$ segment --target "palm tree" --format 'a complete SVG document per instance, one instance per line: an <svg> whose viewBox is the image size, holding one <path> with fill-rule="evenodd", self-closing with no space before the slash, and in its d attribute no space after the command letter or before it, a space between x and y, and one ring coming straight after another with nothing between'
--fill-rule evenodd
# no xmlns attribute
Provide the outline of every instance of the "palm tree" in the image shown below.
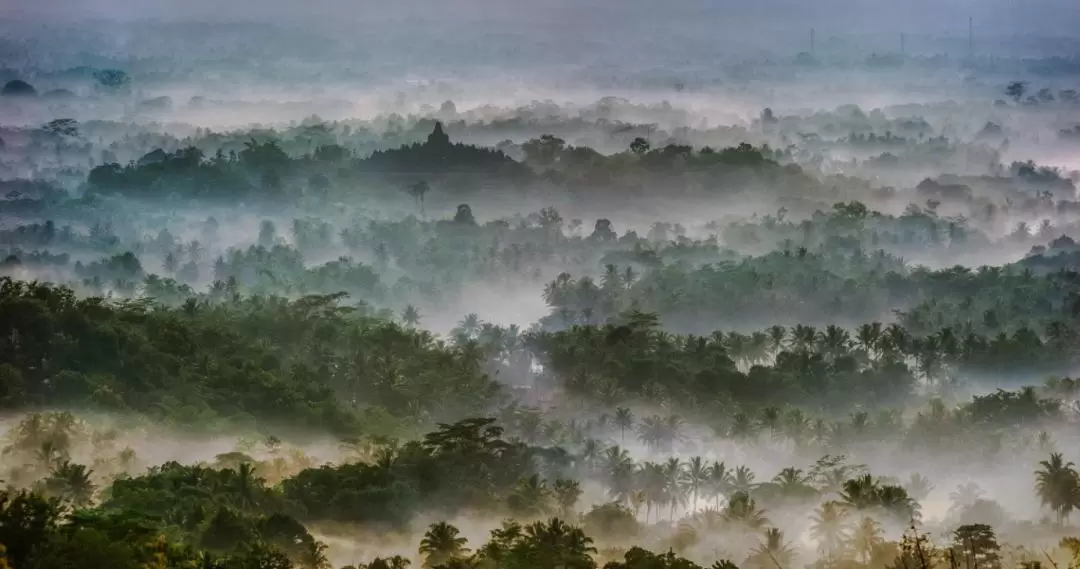
<svg viewBox="0 0 1080 569"><path fill-rule="evenodd" d="M743 493L748 495L759 485L754 482L755 478L755 474L746 466L740 466L735 469L730 485L732 491L738 493Z"/></svg>
<svg viewBox="0 0 1080 569"><path fill-rule="evenodd" d="M65 500L70 501L75 507L86 507L92 500L96 487L90 479L92 472L84 465L72 463L64 459L53 471L45 483L48 491Z"/></svg>
<svg viewBox="0 0 1080 569"><path fill-rule="evenodd" d="M61 445L59 445L51 438L40 443L36 451L36 457L40 465L43 469L50 470L67 461L68 453Z"/></svg>
<svg viewBox="0 0 1080 569"><path fill-rule="evenodd" d="M419 310L413 305L409 304L403 309L401 317L404 324L409 327L415 327L419 324L421 317Z"/></svg>
<svg viewBox="0 0 1080 569"><path fill-rule="evenodd" d="M579 482L565 479L559 479L552 485L552 493L560 509L562 517L569 518L573 517L575 506L582 493Z"/></svg>
<svg viewBox="0 0 1080 569"><path fill-rule="evenodd" d="M763 427L769 430L770 438L775 439L778 428L779 428L782 412L780 408L773 406L762 408L760 420Z"/></svg>
<svg viewBox="0 0 1080 569"><path fill-rule="evenodd" d="M1036 478L1036 491L1043 505L1049 506L1057 515L1059 523L1064 524L1072 510L1080 506L1080 478L1073 462L1065 462L1060 453L1052 453L1048 460L1040 461L1040 468L1035 472Z"/></svg>
<svg viewBox="0 0 1080 569"><path fill-rule="evenodd" d="M934 487L928 478L918 473L913 473L909 478L908 482L904 486L908 493L914 500L921 501L928 497Z"/></svg>
<svg viewBox="0 0 1080 569"><path fill-rule="evenodd" d="M754 500L747 493L741 492L736 492L730 498L724 512L724 516L727 521L745 529L757 530L764 526L768 521L763 510L758 509Z"/></svg>
<svg viewBox="0 0 1080 569"><path fill-rule="evenodd" d="M537 474L529 477L519 480L507 500L509 506L517 515L526 518L544 515L549 513L551 493L545 481L541 480Z"/></svg>
<svg viewBox="0 0 1080 569"><path fill-rule="evenodd" d="M454 559L458 559L467 554L469 550L465 546L468 540L461 536L458 528L445 522L438 522L429 526L422 539L419 546L419 553L425 556L424 567L434 567Z"/></svg>
<svg viewBox="0 0 1080 569"><path fill-rule="evenodd" d="M789 344L792 350L797 351L808 351L813 345L818 332L814 327L799 324L793 327L789 336Z"/></svg>
<svg viewBox="0 0 1080 569"><path fill-rule="evenodd" d="M869 516L864 516L855 527L851 535L851 540L850 545L853 552L857 554L860 560L864 564L868 564L877 548L884 544L883 532L879 523Z"/></svg>
<svg viewBox="0 0 1080 569"><path fill-rule="evenodd" d="M775 325L767 329L770 345L770 350L774 358L778 355L783 348L784 341L788 332L783 326Z"/></svg>
<svg viewBox="0 0 1080 569"><path fill-rule="evenodd" d="M429 184L426 181L422 180L409 186L408 189L409 194L415 199L422 218L426 217L424 210L424 197L431 189Z"/></svg>
<svg viewBox="0 0 1080 569"><path fill-rule="evenodd" d="M882 325L879 321L861 325L857 329L855 339L859 347L864 350L869 357L874 358L878 352L878 348L882 334Z"/></svg>
<svg viewBox="0 0 1080 569"><path fill-rule="evenodd" d="M737 439L745 439L753 437L756 433L756 426L752 418L744 412L740 411L733 414L730 429L730 437Z"/></svg>
<svg viewBox="0 0 1080 569"><path fill-rule="evenodd" d="M673 415L664 418L658 415L654 415L644 419L639 425L638 429L639 439L642 443L653 450L670 451L674 442L680 438L681 419Z"/></svg>
<svg viewBox="0 0 1080 569"><path fill-rule="evenodd" d="M686 488L682 483L684 479L684 472L682 462L676 457L670 457L663 465L664 480L665 490L668 498L671 511L671 519L673 520L677 506L685 505L686 499Z"/></svg>
<svg viewBox="0 0 1080 569"><path fill-rule="evenodd" d="M614 423L618 426L620 430L621 444L625 444L625 430L633 428L633 415L631 409L620 407L616 409L614 416Z"/></svg>
<svg viewBox="0 0 1080 569"><path fill-rule="evenodd" d="M481 326L479 316L475 313L469 313L459 322L455 331L455 335L461 335L469 339L474 339Z"/></svg>
<svg viewBox="0 0 1080 569"><path fill-rule="evenodd" d="M816 491L810 484L810 479L803 474L802 470L794 467L788 467L781 470L773 479L773 484L779 493L781 497L787 498L804 499L812 496L816 496Z"/></svg>
<svg viewBox="0 0 1080 569"><path fill-rule="evenodd" d="M236 474L234 478L234 487L233 489L236 493L236 502L242 508L254 508L256 503L255 488L263 481L255 476L255 470L250 463L245 462L236 469Z"/></svg>
<svg viewBox="0 0 1080 569"><path fill-rule="evenodd" d="M596 439L589 438L584 441L580 455L583 464L589 472L593 472L596 468L597 463L601 458L605 450L602 443Z"/></svg>
<svg viewBox="0 0 1080 569"><path fill-rule="evenodd" d="M695 512L697 510L699 493L707 485L710 474L710 468L700 456L694 456L688 460L683 476L686 490L692 495L692 507Z"/></svg>
<svg viewBox="0 0 1080 569"><path fill-rule="evenodd" d="M849 536L849 531L847 525L847 511L843 504L833 500L824 503L816 510L811 518L810 532L812 537L818 541L818 551L830 560L835 559L842 550Z"/></svg>
<svg viewBox="0 0 1080 569"><path fill-rule="evenodd" d="M960 511L970 506L980 499L985 493L975 482L970 482L957 486L956 490L950 492L949 496L951 503L951 509L955 511Z"/></svg>
<svg viewBox="0 0 1080 569"><path fill-rule="evenodd" d="M610 497L620 502L624 502L629 498L631 493L634 489L636 468L627 451L615 445L604 451L602 462L602 468L608 481L608 492Z"/></svg>
<svg viewBox="0 0 1080 569"><path fill-rule="evenodd" d="M298 565L306 569L332 569L332 566L326 556L327 544L317 541L309 541L304 547L301 553Z"/></svg>
<svg viewBox="0 0 1080 569"><path fill-rule="evenodd" d="M841 497L846 505L858 510L871 508L878 505L878 493L879 487L870 474L865 474L859 477L845 481Z"/></svg>
<svg viewBox="0 0 1080 569"><path fill-rule="evenodd" d="M730 471L723 462L716 461L709 467L708 476L707 487L709 495L714 499L716 508L720 509L720 496L726 496L731 491L732 485L732 475Z"/></svg>
<svg viewBox="0 0 1080 569"><path fill-rule="evenodd" d="M788 569L794 557L794 550L784 540L783 532L776 528L768 528L764 534L764 539L759 546L752 551L747 560L747 564L754 568L767 569Z"/></svg>
<svg viewBox="0 0 1080 569"><path fill-rule="evenodd" d="M658 509L668 502L666 479L664 473L662 465L648 461L643 464L639 474L640 478L640 489L645 493L646 515L646 523L648 523L654 504Z"/></svg>

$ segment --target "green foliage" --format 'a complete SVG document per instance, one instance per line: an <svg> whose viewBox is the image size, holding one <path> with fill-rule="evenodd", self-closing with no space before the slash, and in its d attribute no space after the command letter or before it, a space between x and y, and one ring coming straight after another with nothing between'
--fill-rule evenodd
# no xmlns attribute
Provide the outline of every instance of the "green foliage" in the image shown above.
<svg viewBox="0 0 1080 569"><path fill-rule="evenodd" d="M362 416L383 408L420 422L446 414L480 408L497 394L497 388L479 369L478 355L443 346L429 334L366 317L338 304L336 296L311 296L292 302L274 298L231 299L218 303L191 303L178 308L151 306L144 302L111 303L100 299L76 299L69 289L4 280L0 284L0 321L4 322L0 352L15 371L7 368L5 389L25 400L51 405L76 403L114 410L135 410L179 424L210 428L225 421L268 426L278 420L345 433L359 431Z"/></svg>

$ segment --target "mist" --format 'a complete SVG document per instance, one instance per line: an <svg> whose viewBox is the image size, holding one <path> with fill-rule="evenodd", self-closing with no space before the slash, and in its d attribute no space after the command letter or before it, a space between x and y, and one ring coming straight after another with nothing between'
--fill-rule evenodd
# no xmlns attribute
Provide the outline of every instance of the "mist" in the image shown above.
<svg viewBox="0 0 1080 569"><path fill-rule="evenodd" d="M1080 11L1067 0L731 2L413 0L391 4L366 2L41 0L0 5L0 568L163 567L314 569L1033 569L1078 567L1080 372Z"/></svg>

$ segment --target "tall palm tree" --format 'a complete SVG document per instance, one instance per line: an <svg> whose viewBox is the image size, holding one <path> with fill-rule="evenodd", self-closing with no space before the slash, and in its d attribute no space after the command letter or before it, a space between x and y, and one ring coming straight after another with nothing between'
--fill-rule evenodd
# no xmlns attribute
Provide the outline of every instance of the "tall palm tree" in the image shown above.
<svg viewBox="0 0 1080 569"><path fill-rule="evenodd" d="M236 496L237 504L243 508L251 508L255 506L257 501L256 494L256 488L262 481L255 476L253 466L246 462L239 465L234 478L234 491Z"/></svg>
<svg viewBox="0 0 1080 569"><path fill-rule="evenodd" d="M830 560L835 559L843 549L849 537L849 530L847 526L848 513L844 505L834 500L830 500L824 503L816 510L811 518L810 534L818 543L818 552Z"/></svg>
<svg viewBox="0 0 1080 569"><path fill-rule="evenodd" d="M605 450L602 443L596 439L589 438L584 441L580 455L583 464L590 473L594 471Z"/></svg>
<svg viewBox="0 0 1080 569"><path fill-rule="evenodd" d="M620 430L620 440L621 444L625 444L625 433L627 429L632 429L634 421L633 412L628 408L620 407L616 409L614 416L614 423Z"/></svg>
<svg viewBox="0 0 1080 569"><path fill-rule="evenodd" d="M798 324L792 328L789 337L789 345L793 351L807 351L813 346L817 333L816 329L811 326Z"/></svg>
<svg viewBox="0 0 1080 569"><path fill-rule="evenodd" d="M732 491L738 493L743 493L748 495L759 485L754 482L755 478L755 474L746 466L738 466L735 470L732 476L730 486Z"/></svg>
<svg viewBox="0 0 1080 569"><path fill-rule="evenodd" d="M408 192L416 201L417 206L420 211L421 217L422 219L426 217L424 209L424 199L427 193L429 193L431 188L427 181L422 180L408 186Z"/></svg>
<svg viewBox="0 0 1080 569"><path fill-rule="evenodd" d="M883 532L880 524L875 520L868 516L864 516L860 520L851 533L850 548L858 557L863 564L868 564L877 548L884 544Z"/></svg>
<svg viewBox="0 0 1080 569"><path fill-rule="evenodd" d="M710 474L710 466L699 456L693 456L687 461L683 476L685 489L692 495L692 508L695 512L698 506L698 499L702 490L706 488Z"/></svg>
<svg viewBox="0 0 1080 569"><path fill-rule="evenodd" d="M602 468L607 479L609 496L619 502L624 502L629 499L631 493L635 488L635 480L636 468L627 451L616 445L605 450L602 459Z"/></svg>
<svg viewBox="0 0 1080 569"><path fill-rule="evenodd" d="M646 524L649 521L652 510L654 506L658 509L667 503L668 499L667 491L668 489L663 466L657 463L647 461L643 464L639 474L640 478L640 482L639 486L645 495L646 513Z"/></svg>
<svg viewBox="0 0 1080 569"><path fill-rule="evenodd" d="M968 482L959 486L948 495L951 502L951 509L955 511L960 511L970 506L980 499L985 493L975 482Z"/></svg>
<svg viewBox="0 0 1080 569"><path fill-rule="evenodd" d="M401 317L404 324L409 327L415 327L419 324L421 317L419 310L411 304L409 304L403 309Z"/></svg>
<svg viewBox="0 0 1080 569"><path fill-rule="evenodd" d="M455 331L467 338L471 339L475 338L478 332L481 328L481 323L479 317L476 313L469 313L459 322Z"/></svg>
<svg viewBox="0 0 1080 569"><path fill-rule="evenodd" d="M665 418L658 415L653 415L642 420L638 427L639 440L646 446L655 451L670 451L673 445L680 437L682 422L679 417L672 415Z"/></svg>
<svg viewBox="0 0 1080 569"><path fill-rule="evenodd" d="M877 357L879 344L882 334L882 325L879 321L861 325L857 328L855 338L857 344L869 357L873 358Z"/></svg>
<svg viewBox="0 0 1080 569"><path fill-rule="evenodd" d="M683 483L684 479L684 470L681 461L676 457L671 457L663 464L664 482L671 512L671 519L674 520L676 508L681 505L685 506L687 493L687 489Z"/></svg>
<svg viewBox="0 0 1080 569"><path fill-rule="evenodd" d="M1080 478L1073 462L1066 462L1060 453L1052 453L1048 460L1040 461L1040 468L1035 472L1036 478L1036 491L1043 505L1049 506L1057 515L1059 523L1064 524L1072 510L1080 506Z"/></svg>
<svg viewBox="0 0 1080 569"><path fill-rule="evenodd" d="M742 529L758 530L769 522L763 510L757 508L756 503L748 494L741 492L736 492L731 496L723 513L725 518L729 522Z"/></svg>
<svg viewBox="0 0 1080 569"><path fill-rule="evenodd" d="M845 504L855 509L867 509L878 505L878 492L879 488L876 482L870 474L861 475L863 476L848 480L844 484L841 496Z"/></svg>
<svg viewBox="0 0 1080 569"><path fill-rule="evenodd" d="M714 461L709 468L707 486L708 493L715 501L715 508L720 509L720 496L726 497L731 491L732 487L732 475L730 469L727 468L724 462Z"/></svg>
<svg viewBox="0 0 1080 569"><path fill-rule="evenodd" d="M438 522L429 526L422 539L419 546L419 553L425 556L424 567L435 567L453 559L458 559L467 554L469 550L465 547L467 543L467 539L461 536L458 528L445 522Z"/></svg>
<svg viewBox="0 0 1080 569"><path fill-rule="evenodd" d="M784 341L787 335L787 331L783 326L775 325L768 328L767 332L770 344L770 350L774 358L778 355L783 348Z"/></svg>
<svg viewBox="0 0 1080 569"><path fill-rule="evenodd" d="M918 473L913 473L904 485L908 493L914 500L921 501L928 497L934 486L928 478Z"/></svg>
<svg viewBox="0 0 1080 569"><path fill-rule="evenodd" d="M561 516L565 518L572 518L574 515L574 507L582 493L579 482L573 480L559 479L552 485L552 493L556 502L559 507Z"/></svg>
<svg viewBox="0 0 1080 569"><path fill-rule="evenodd" d="M89 505L92 500L96 487L89 477L93 471L87 469L85 465L71 463L70 461L65 460L57 466L46 480L45 484L48 491L65 500L70 501L75 507L84 507Z"/></svg>
<svg viewBox="0 0 1080 569"><path fill-rule="evenodd" d="M794 467L788 467L783 469L776 475L772 481L780 496L784 498L801 499L805 499L812 496L816 496L817 492L810 484L810 478L803 474L802 470Z"/></svg>
<svg viewBox="0 0 1080 569"><path fill-rule="evenodd" d="M784 541L783 532L776 528L770 528L765 531L763 540L758 547L751 552L747 560L749 566L762 569L788 569L794 558L794 551L790 545Z"/></svg>
<svg viewBox="0 0 1080 569"><path fill-rule="evenodd" d="M780 425L780 421L782 414L781 409L775 406L769 406L762 409L760 416L761 425L769 431L770 438L775 439Z"/></svg>
<svg viewBox="0 0 1080 569"><path fill-rule="evenodd" d="M756 435L756 426L752 418L744 412L740 411L733 414L730 429L730 437L737 439L747 439Z"/></svg>
<svg viewBox="0 0 1080 569"><path fill-rule="evenodd" d="M527 518L545 515L550 511L551 492L545 481L541 480L539 476L535 475L519 480L507 500L510 507L518 516Z"/></svg>

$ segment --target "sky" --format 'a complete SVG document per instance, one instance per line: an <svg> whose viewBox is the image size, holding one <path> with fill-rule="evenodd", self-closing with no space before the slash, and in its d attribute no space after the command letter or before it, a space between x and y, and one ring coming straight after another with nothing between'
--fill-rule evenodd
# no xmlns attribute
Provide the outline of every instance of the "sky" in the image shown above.
<svg viewBox="0 0 1080 569"><path fill-rule="evenodd" d="M756 0L752 2L727 0L396 0L392 2L367 0L247 0L222 2L217 0L6 0L0 3L0 13L6 17L73 21L88 18L127 20L146 19L217 21L269 21L283 23L302 23L314 20L344 24L353 22L401 20L411 18L445 20L515 21L574 27L589 26L678 23L690 24L706 22L723 31L818 27L825 33L836 30L882 33L904 29L912 33L964 30L970 16L982 32L1003 35L1036 33L1070 36L1080 35L1080 11L1075 0L812 0Z"/></svg>

